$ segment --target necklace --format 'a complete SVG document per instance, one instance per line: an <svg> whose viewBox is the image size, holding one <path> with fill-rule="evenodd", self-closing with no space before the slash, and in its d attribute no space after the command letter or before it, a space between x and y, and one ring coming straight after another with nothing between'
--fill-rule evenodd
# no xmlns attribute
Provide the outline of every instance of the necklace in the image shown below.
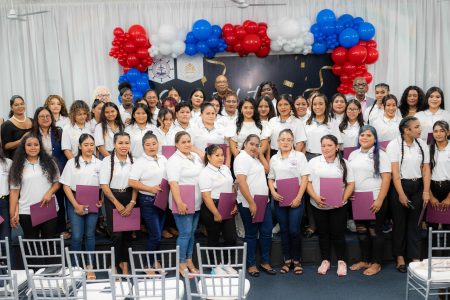
<svg viewBox="0 0 450 300"><path fill-rule="evenodd" d="M21 123L22 123L26 122L27 118L25 115L23 120L19 120L19 119L14 116L16 115L13 115L12 118L13 119L18 122Z"/></svg>

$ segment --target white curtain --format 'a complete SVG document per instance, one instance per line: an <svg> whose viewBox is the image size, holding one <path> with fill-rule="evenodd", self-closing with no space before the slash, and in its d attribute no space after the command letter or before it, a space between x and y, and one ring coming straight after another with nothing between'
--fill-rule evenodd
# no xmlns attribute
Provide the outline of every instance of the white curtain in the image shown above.
<svg viewBox="0 0 450 300"><path fill-rule="evenodd" d="M0 0L0 89L2 97L0 108L0 116L6 116L9 110L9 97L14 94L22 95L26 99L29 115L50 94L61 94L69 104L76 99L91 100L93 90L96 85L106 85L111 89L113 100L117 97L116 83L120 73L118 63L107 55L113 38L112 30L119 26L125 29L135 23L143 25L151 35L163 23L172 23L188 30L196 19L204 18L219 26L229 22L237 24L247 19L266 22L285 16L289 17L306 16L313 20L318 11L325 8L333 9L338 16L345 13L360 16L374 24L380 57L377 63L369 69L374 74L374 82L385 82L389 84L393 93L399 96L407 85L418 85L425 90L434 85L440 86L447 95L446 107L450 107L450 71L450 36L450 0L354 0L350 1L334 0L248 0L249 3L287 2L287 6L268 6L240 9L233 6L231 0L159 0L139 1L39 0L13 1L19 13L41 10L50 10L46 14L30 16L26 22L10 20L6 17L10 8L10 0ZM369 93L373 95L373 87Z"/></svg>

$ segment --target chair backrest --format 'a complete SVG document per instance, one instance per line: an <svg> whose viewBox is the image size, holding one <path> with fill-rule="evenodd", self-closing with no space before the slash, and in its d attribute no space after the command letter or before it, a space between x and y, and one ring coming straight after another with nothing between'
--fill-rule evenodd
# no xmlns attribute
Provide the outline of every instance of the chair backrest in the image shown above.
<svg viewBox="0 0 450 300"><path fill-rule="evenodd" d="M216 267L220 265L225 265L234 268L242 269L245 273L246 268L247 246L245 242L242 246L226 247L210 247L202 246L197 242L197 256L199 264L200 273L202 274L209 273L211 269Z"/></svg>
<svg viewBox="0 0 450 300"><path fill-rule="evenodd" d="M66 276L64 277L33 275L30 283L33 295L33 299L37 300L52 299L59 299L72 300L87 299L86 285L86 281L84 277L80 277ZM36 286L41 287L45 286L45 288L36 288Z"/></svg>
<svg viewBox="0 0 450 300"><path fill-rule="evenodd" d="M430 226L428 237L428 279L430 280L432 276L432 272L450 272L450 230L433 230Z"/></svg>
<svg viewBox="0 0 450 300"><path fill-rule="evenodd" d="M135 274L127 275L115 274L109 273L112 299L165 299L165 274L145 275L139 275Z"/></svg>
<svg viewBox="0 0 450 300"><path fill-rule="evenodd" d="M18 289L17 274L15 274L11 275L11 273L8 275L4 275L0 276L0 299L5 300L18 300Z"/></svg>
<svg viewBox="0 0 450 300"><path fill-rule="evenodd" d="M11 257L10 255L9 240L6 236L4 240L0 240L0 276L6 276L11 274Z"/></svg>
<svg viewBox="0 0 450 300"><path fill-rule="evenodd" d="M19 235L19 244L25 269L29 275L29 269L36 269L43 268L52 269L56 271L47 272L47 275L61 275L61 272L65 272L64 245L64 241L63 236L52 239L24 239Z"/></svg>
<svg viewBox="0 0 450 300"><path fill-rule="evenodd" d="M243 274L244 270L239 270L237 274L225 274L221 275L215 274L199 274L189 273L186 269L184 274L187 300L191 300L193 296L203 299L244 299L244 281ZM190 279L194 279L194 283L195 291L192 291Z"/></svg>

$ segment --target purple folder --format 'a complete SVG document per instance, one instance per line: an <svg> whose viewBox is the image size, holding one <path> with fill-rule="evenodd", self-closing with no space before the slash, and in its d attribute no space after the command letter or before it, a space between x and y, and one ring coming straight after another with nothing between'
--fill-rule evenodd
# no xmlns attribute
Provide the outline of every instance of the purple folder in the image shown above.
<svg viewBox="0 0 450 300"><path fill-rule="evenodd" d="M344 159L348 159L351 153L357 149L359 148L357 147L345 147L343 151L343 155Z"/></svg>
<svg viewBox="0 0 450 300"><path fill-rule="evenodd" d="M429 134L428 132L427 139L427 145L430 145L434 139L433 134L431 131Z"/></svg>
<svg viewBox="0 0 450 300"><path fill-rule="evenodd" d="M236 193L221 193L219 198L218 209L219 212L222 217L223 220L231 219L233 217L231 213L236 205Z"/></svg>
<svg viewBox="0 0 450 300"><path fill-rule="evenodd" d="M164 211L167 209L168 201L169 194L170 190L169 184L167 180L163 178L160 184L162 191L161 191L157 193L154 201L154 205Z"/></svg>
<svg viewBox="0 0 450 300"><path fill-rule="evenodd" d="M224 161L226 161L227 157L227 153L228 145L226 144L215 144L217 145L221 148L222 148L224 155ZM207 146L213 145L212 144L212 143L208 143Z"/></svg>
<svg viewBox="0 0 450 300"><path fill-rule="evenodd" d="M118 209L113 209L113 232L116 232L140 230L140 218L141 220L140 208L133 208L130 215L126 217L122 217L118 211L116 210Z"/></svg>
<svg viewBox="0 0 450 300"><path fill-rule="evenodd" d="M356 220L375 220L375 214L371 212L370 208L372 205L374 201L373 192L355 192L354 195L354 200L352 203L353 219Z"/></svg>
<svg viewBox="0 0 450 300"><path fill-rule="evenodd" d="M76 200L79 204L84 205L88 205L88 212L91 213L98 213L98 208L96 204L99 200L99 187L97 186L83 185L77 185L76 188Z"/></svg>
<svg viewBox="0 0 450 300"><path fill-rule="evenodd" d="M293 200L298 194L300 186L299 184L299 180L296 176L296 178L292 178L276 180L277 188L277 192L283 197L283 201L278 203L281 208L282 207L286 207L291 205Z"/></svg>
<svg viewBox="0 0 450 300"><path fill-rule="evenodd" d="M379 144L380 149L384 151L386 150L387 146L388 145L390 141L381 141Z"/></svg>
<svg viewBox="0 0 450 300"><path fill-rule="evenodd" d="M42 202L39 202L30 206L30 213L32 225L34 227L52 219L56 218L57 216L56 203L54 195L48 203L49 204L42 207L41 208Z"/></svg>
<svg viewBox="0 0 450 300"><path fill-rule="evenodd" d="M342 207L343 189L343 182L342 178L320 178L320 196L325 197L325 202L327 207Z"/></svg>
<svg viewBox="0 0 450 300"><path fill-rule="evenodd" d="M179 185L179 189L181 198L183 202L187 205L187 214L194 214L195 212L195 186L193 185ZM172 213L174 214L178 214L178 209L175 201L172 195Z"/></svg>
<svg viewBox="0 0 450 300"><path fill-rule="evenodd" d="M0 223L1 225L4 221L4 219L1 215L0 217Z"/></svg>
<svg viewBox="0 0 450 300"><path fill-rule="evenodd" d="M168 159L176 152L176 148L175 146L163 145L162 148L162 154Z"/></svg>
<svg viewBox="0 0 450 300"><path fill-rule="evenodd" d="M430 203L429 203L427 207L426 218L427 222L431 223L450 224L450 210L445 211L441 211L441 205L439 202L437 209L433 208Z"/></svg>
<svg viewBox="0 0 450 300"><path fill-rule="evenodd" d="M254 195L254 199L257 209L256 208L256 213L253 218L252 223L262 223L264 219L265 212L268 201L268 196L266 195Z"/></svg>

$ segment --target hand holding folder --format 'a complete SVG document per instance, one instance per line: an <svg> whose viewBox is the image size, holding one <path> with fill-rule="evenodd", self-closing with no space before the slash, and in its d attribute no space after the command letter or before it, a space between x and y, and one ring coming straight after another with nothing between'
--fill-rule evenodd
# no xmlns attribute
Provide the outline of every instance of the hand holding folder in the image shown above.
<svg viewBox="0 0 450 300"><path fill-rule="evenodd" d="M323 197L327 207L332 208L341 207L343 204L343 182L342 178L320 178L320 196Z"/></svg>

